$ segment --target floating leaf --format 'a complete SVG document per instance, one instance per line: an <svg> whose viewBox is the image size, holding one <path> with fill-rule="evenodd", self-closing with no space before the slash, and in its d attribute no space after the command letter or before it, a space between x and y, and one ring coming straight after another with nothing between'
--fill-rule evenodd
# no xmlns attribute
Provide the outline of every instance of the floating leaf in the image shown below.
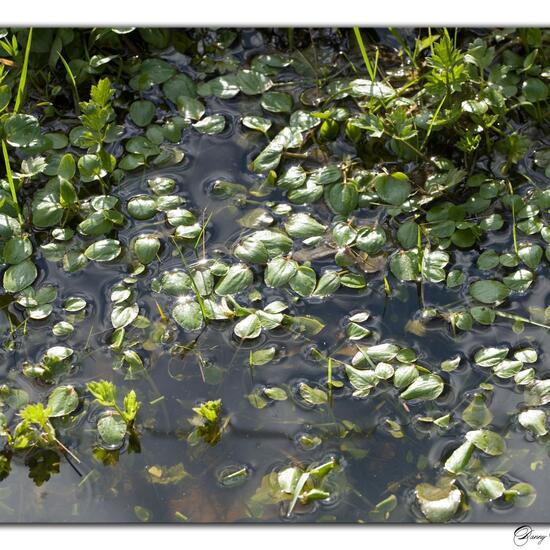
<svg viewBox="0 0 550 550"><path fill-rule="evenodd" d="M510 290L501 282L493 280L480 280L482 281L477 281L470 285L469 292L471 296L482 303L489 304L500 302L506 299L510 295Z"/></svg>
<svg viewBox="0 0 550 550"><path fill-rule="evenodd" d="M535 435L540 437L546 435L548 432L546 425L546 414L544 411L537 409L529 409L518 414L518 422L525 428L529 430Z"/></svg>
<svg viewBox="0 0 550 550"><path fill-rule="evenodd" d="M117 414L109 414L99 418L97 425L98 432L102 442L106 448L111 449L119 448L123 443L127 429L126 424L122 418Z"/></svg>
<svg viewBox="0 0 550 550"><path fill-rule="evenodd" d="M405 391L401 393L401 398L407 400L420 400L420 401L436 399L443 392L444 386L443 380L438 375L431 374L419 376L414 381Z"/></svg>
<svg viewBox="0 0 550 550"><path fill-rule="evenodd" d="M137 304L133 304L131 305L118 305L114 306L111 315L111 320L112 324L115 329L125 327L132 323L137 317L139 312L139 308Z"/></svg>
<svg viewBox="0 0 550 550"><path fill-rule="evenodd" d="M230 268L222 279L215 288L215 292L220 296L226 296L238 293L246 289L253 281L253 272L244 264L236 264Z"/></svg>
<svg viewBox="0 0 550 550"><path fill-rule="evenodd" d="M84 254L88 259L100 262L105 262L113 260L121 254L121 246L119 241L112 239L102 239L104 240L97 241L88 247L84 252Z"/></svg>
<svg viewBox="0 0 550 550"><path fill-rule="evenodd" d="M183 328L188 331L199 330L203 325L203 316L202 311L198 303L193 300L188 300L184 302L177 304L173 310L172 314L177 323Z"/></svg>
<svg viewBox="0 0 550 550"><path fill-rule="evenodd" d="M73 386L67 385L69 386L59 386L53 390L48 399L48 407L50 410L50 417L61 417L72 413L77 407L79 402L79 398L78 394Z"/></svg>
<svg viewBox="0 0 550 550"><path fill-rule="evenodd" d="M415 494L420 506L421 511L428 521L435 523L444 523L453 517L457 511L462 498L462 494L460 490L454 486L453 481L445 481L435 486L423 482L415 487Z"/></svg>
<svg viewBox="0 0 550 550"><path fill-rule="evenodd" d="M503 453L506 447L504 440L500 435L493 431L480 429L481 430L471 431L466 433L466 439L479 449L492 456L497 456Z"/></svg>

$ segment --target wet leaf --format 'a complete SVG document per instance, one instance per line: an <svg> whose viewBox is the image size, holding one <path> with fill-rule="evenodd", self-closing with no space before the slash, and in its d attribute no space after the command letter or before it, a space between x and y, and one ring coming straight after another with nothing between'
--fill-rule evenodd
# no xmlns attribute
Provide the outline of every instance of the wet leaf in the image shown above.
<svg viewBox="0 0 550 550"><path fill-rule="evenodd" d="M420 506L421 511L428 521L435 523L444 523L453 517L456 513L460 504L462 497L461 491L453 485L453 481L446 481L435 486L425 483L417 485L415 489L415 494Z"/></svg>
<svg viewBox="0 0 550 550"><path fill-rule="evenodd" d="M116 414L109 414L102 417L98 420L97 427L102 444L109 449L120 447L123 443L127 429L126 424L120 416Z"/></svg>
<svg viewBox="0 0 550 550"><path fill-rule="evenodd" d="M436 399L443 392L444 386L443 380L437 375L430 374L420 376L414 380L414 381L405 391L401 393L401 398L407 400L420 400L420 401Z"/></svg>
<svg viewBox="0 0 550 550"><path fill-rule="evenodd" d="M243 339L252 339L257 337L261 334L262 326L259 316L253 313L245 317L235 325L234 330L235 335Z"/></svg>
<svg viewBox="0 0 550 550"><path fill-rule="evenodd" d="M479 429L481 430L471 431L466 433L466 439L483 452L492 456L497 456L502 454L505 450L506 446L504 440L500 435L492 431Z"/></svg>
<svg viewBox="0 0 550 550"><path fill-rule="evenodd" d="M121 246L119 240L109 239L104 239L95 242L84 251L84 255L90 260L101 262L111 261L120 255L121 251Z"/></svg>
<svg viewBox="0 0 550 550"><path fill-rule="evenodd" d="M546 414L544 411L537 409L529 409L518 414L518 422L525 428L529 430L535 435L539 437L546 435L548 432L546 425Z"/></svg>
<svg viewBox="0 0 550 550"><path fill-rule="evenodd" d="M203 318L202 311L198 303L193 300L188 300L184 302L177 304L174 309L172 314L176 322L183 328L188 331L192 331L199 330L203 325Z"/></svg>
<svg viewBox="0 0 550 550"><path fill-rule="evenodd" d="M72 413L78 406L79 402L79 398L78 394L73 386L59 386L53 390L48 399L48 407L50 411L49 417L61 417Z"/></svg>
<svg viewBox="0 0 550 550"><path fill-rule="evenodd" d="M238 293L246 289L253 281L253 272L244 264L236 264L230 268L215 288L215 293L220 296L226 296Z"/></svg>
<svg viewBox="0 0 550 550"><path fill-rule="evenodd" d="M139 308L137 304L133 304L131 305L118 305L114 306L111 315L111 321L114 329L126 327L131 324L137 317L139 312Z"/></svg>
<svg viewBox="0 0 550 550"><path fill-rule="evenodd" d="M494 280L480 280L482 281L477 281L470 285L469 292L471 296L482 303L489 304L500 302L506 299L510 295L510 290L501 282Z"/></svg>
<svg viewBox="0 0 550 550"><path fill-rule="evenodd" d="M4 273L3 278L3 284L5 291L14 293L20 291L31 285L36 280L38 273L35 264L29 259L27 259L18 264L10 266Z"/></svg>

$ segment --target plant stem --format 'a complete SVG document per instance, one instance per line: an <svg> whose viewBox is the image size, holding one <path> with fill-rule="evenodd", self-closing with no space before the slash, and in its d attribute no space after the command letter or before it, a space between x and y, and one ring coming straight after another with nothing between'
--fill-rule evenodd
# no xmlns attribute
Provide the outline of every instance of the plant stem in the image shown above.
<svg viewBox="0 0 550 550"><path fill-rule="evenodd" d="M21 212L13 179L7 149L6 144L3 139L1 143L5 167L7 177L12 199L15 205L19 222L21 225L23 222Z"/></svg>

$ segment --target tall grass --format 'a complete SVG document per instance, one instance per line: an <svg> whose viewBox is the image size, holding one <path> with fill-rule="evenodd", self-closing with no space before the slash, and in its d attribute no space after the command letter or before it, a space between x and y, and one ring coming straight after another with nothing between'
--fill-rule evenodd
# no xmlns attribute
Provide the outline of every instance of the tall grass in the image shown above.
<svg viewBox="0 0 550 550"><path fill-rule="evenodd" d="M33 29L30 27L26 46L23 65L20 77L20 79L14 107L13 112L17 113L22 104L26 86L28 67L28 63L29 59L32 40Z"/></svg>
<svg viewBox="0 0 550 550"><path fill-rule="evenodd" d="M78 116L80 113L80 108L79 104L80 100L77 87L76 80L70 66L58 50L59 57L67 73L67 75L71 84L75 113Z"/></svg>
<svg viewBox="0 0 550 550"><path fill-rule="evenodd" d="M360 30L357 26L353 28L356 39L368 73L373 83L375 80L377 69L376 64L373 66L366 51L364 43L361 34Z"/></svg>

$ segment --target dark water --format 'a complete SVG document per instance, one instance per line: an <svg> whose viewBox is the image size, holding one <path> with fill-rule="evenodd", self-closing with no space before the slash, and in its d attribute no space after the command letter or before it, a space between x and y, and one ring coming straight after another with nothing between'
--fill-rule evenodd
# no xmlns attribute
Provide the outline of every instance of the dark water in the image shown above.
<svg viewBox="0 0 550 550"><path fill-rule="evenodd" d="M64 443L78 455L83 463L71 465L64 457L59 458L59 471L39 487L29 476L29 468L22 457L13 457L11 474L0 483L0 522L140 522L135 507L146 508L153 523L186 520L193 522L280 521L307 522L369 522L372 507L393 492L400 501L389 522L415 522L421 517L413 499L414 486L421 481L436 482L446 455L463 440L459 427L444 431L414 421L416 415L463 408L488 373L470 362L474 352L482 346L504 344L514 347L529 344L538 350L537 376L545 379L550 343L545 329L527 325L519 335L512 330L512 322L504 319L456 336L444 321L425 321L421 335L410 332L411 320L419 320L422 308L462 302L460 293L431 284L424 284L422 305L416 284L392 281L392 297L386 297L381 276L373 274L365 291L341 290L327 301L306 298L290 305L292 314L319 316L327 327L312 339L281 329L267 333L249 343L241 344L232 336L233 323L210 323L199 336L194 352L174 354L174 343L189 343L194 337L175 327L172 341L140 352L148 372L148 378L124 383L123 371L114 374L117 385L135 388L143 404L139 425L139 451L127 443L115 463L106 465L93 458L91 450L96 441L95 422L100 411L94 405L78 415L78 429L62 432ZM224 179L250 186L257 180L247 169L247 163L266 144L262 136L243 131L238 119L255 107L250 99L222 101L210 100L208 106L228 119L226 131L214 137L187 132L180 146L186 153L185 161L176 168L135 173L114 190L124 206L131 196L148 191L146 179L156 176L171 176L193 212L212 214L205 239L208 251L227 252L243 231L235 220L258 205L217 199L211 192L213 181ZM326 384L326 369L311 357L312 347L349 361L356 350L346 339L345 322L350 314L366 309L372 315L367 324L376 334L374 341L391 341L417 350L420 364L435 366L458 353L463 358L459 369L443 377L452 382L437 404L403 410L391 388L363 400L353 399L348 385L335 393L331 405L308 409L295 396L298 382ZM31 401L45 401L51 389L21 375L22 361L38 361L48 347L64 343L77 351L77 368L63 381L82 389L88 380L113 378L113 356L108 347L111 330L109 292L129 271L123 259L105 265L89 264L85 269L70 275L52 262L39 261L40 277L58 288L57 306L70 296L81 296L87 300L86 318L64 342L51 333L52 322L65 318L58 307L47 321L30 321L26 338L19 338L15 351L2 350L0 357L0 381L28 391ZM473 503L456 521L477 522L546 521L550 504L550 483L531 463L548 458L544 444L532 441L513 423L513 413L524 397L512 382L496 380L491 405L494 430L507 435L508 452L502 457L487 459L487 469L506 467L506 480L530 482L537 490L537 501L528 509ZM246 505L266 474L285 465L316 462L337 455L346 478L336 487L332 499L300 509L289 521L278 505L267 507L262 518L250 518ZM229 426L215 447L190 447L186 440L192 408L198 401L221 398ZM166 247L159 262L152 263L137 284L139 311L154 323L160 321L155 300L169 312L172 298L150 293L150 281L166 270L181 266L181 260ZM545 308L549 301L548 268L540 266L538 276L526 296L509 303L505 310L529 316L529 308ZM256 410L245 397L260 386L277 386L287 389L290 399ZM155 465L170 467L181 463L188 474L180 483L164 485L151 483L146 470ZM117 234L126 245L139 233L152 231L169 233L162 214L150 221L132 222ZM280 350L277 361L250 370L249 352L273 344ZM249 477L233 486L223 486L218 479L222 471L245 468ZM451 253L453 267L463 265L474 276L476 252ZM297 441L302 434L321 436L322 444L311 450L304 450ZM399 422L404 437L394 438L385 427L385 418ZM261 289L267 299L289 299L283 290ZM510 243L508 230L496 231L495 242ZM358 429L345 435L342 421L353 421ZM325 208L315 205L309 210L326 219ZM8 320L1 316L1 331L8 333ZM335 368L335 379L346 380L344 373ZM330 261L313 262L317 271ZM275 193L268 200L283 198Z"/></svg>

